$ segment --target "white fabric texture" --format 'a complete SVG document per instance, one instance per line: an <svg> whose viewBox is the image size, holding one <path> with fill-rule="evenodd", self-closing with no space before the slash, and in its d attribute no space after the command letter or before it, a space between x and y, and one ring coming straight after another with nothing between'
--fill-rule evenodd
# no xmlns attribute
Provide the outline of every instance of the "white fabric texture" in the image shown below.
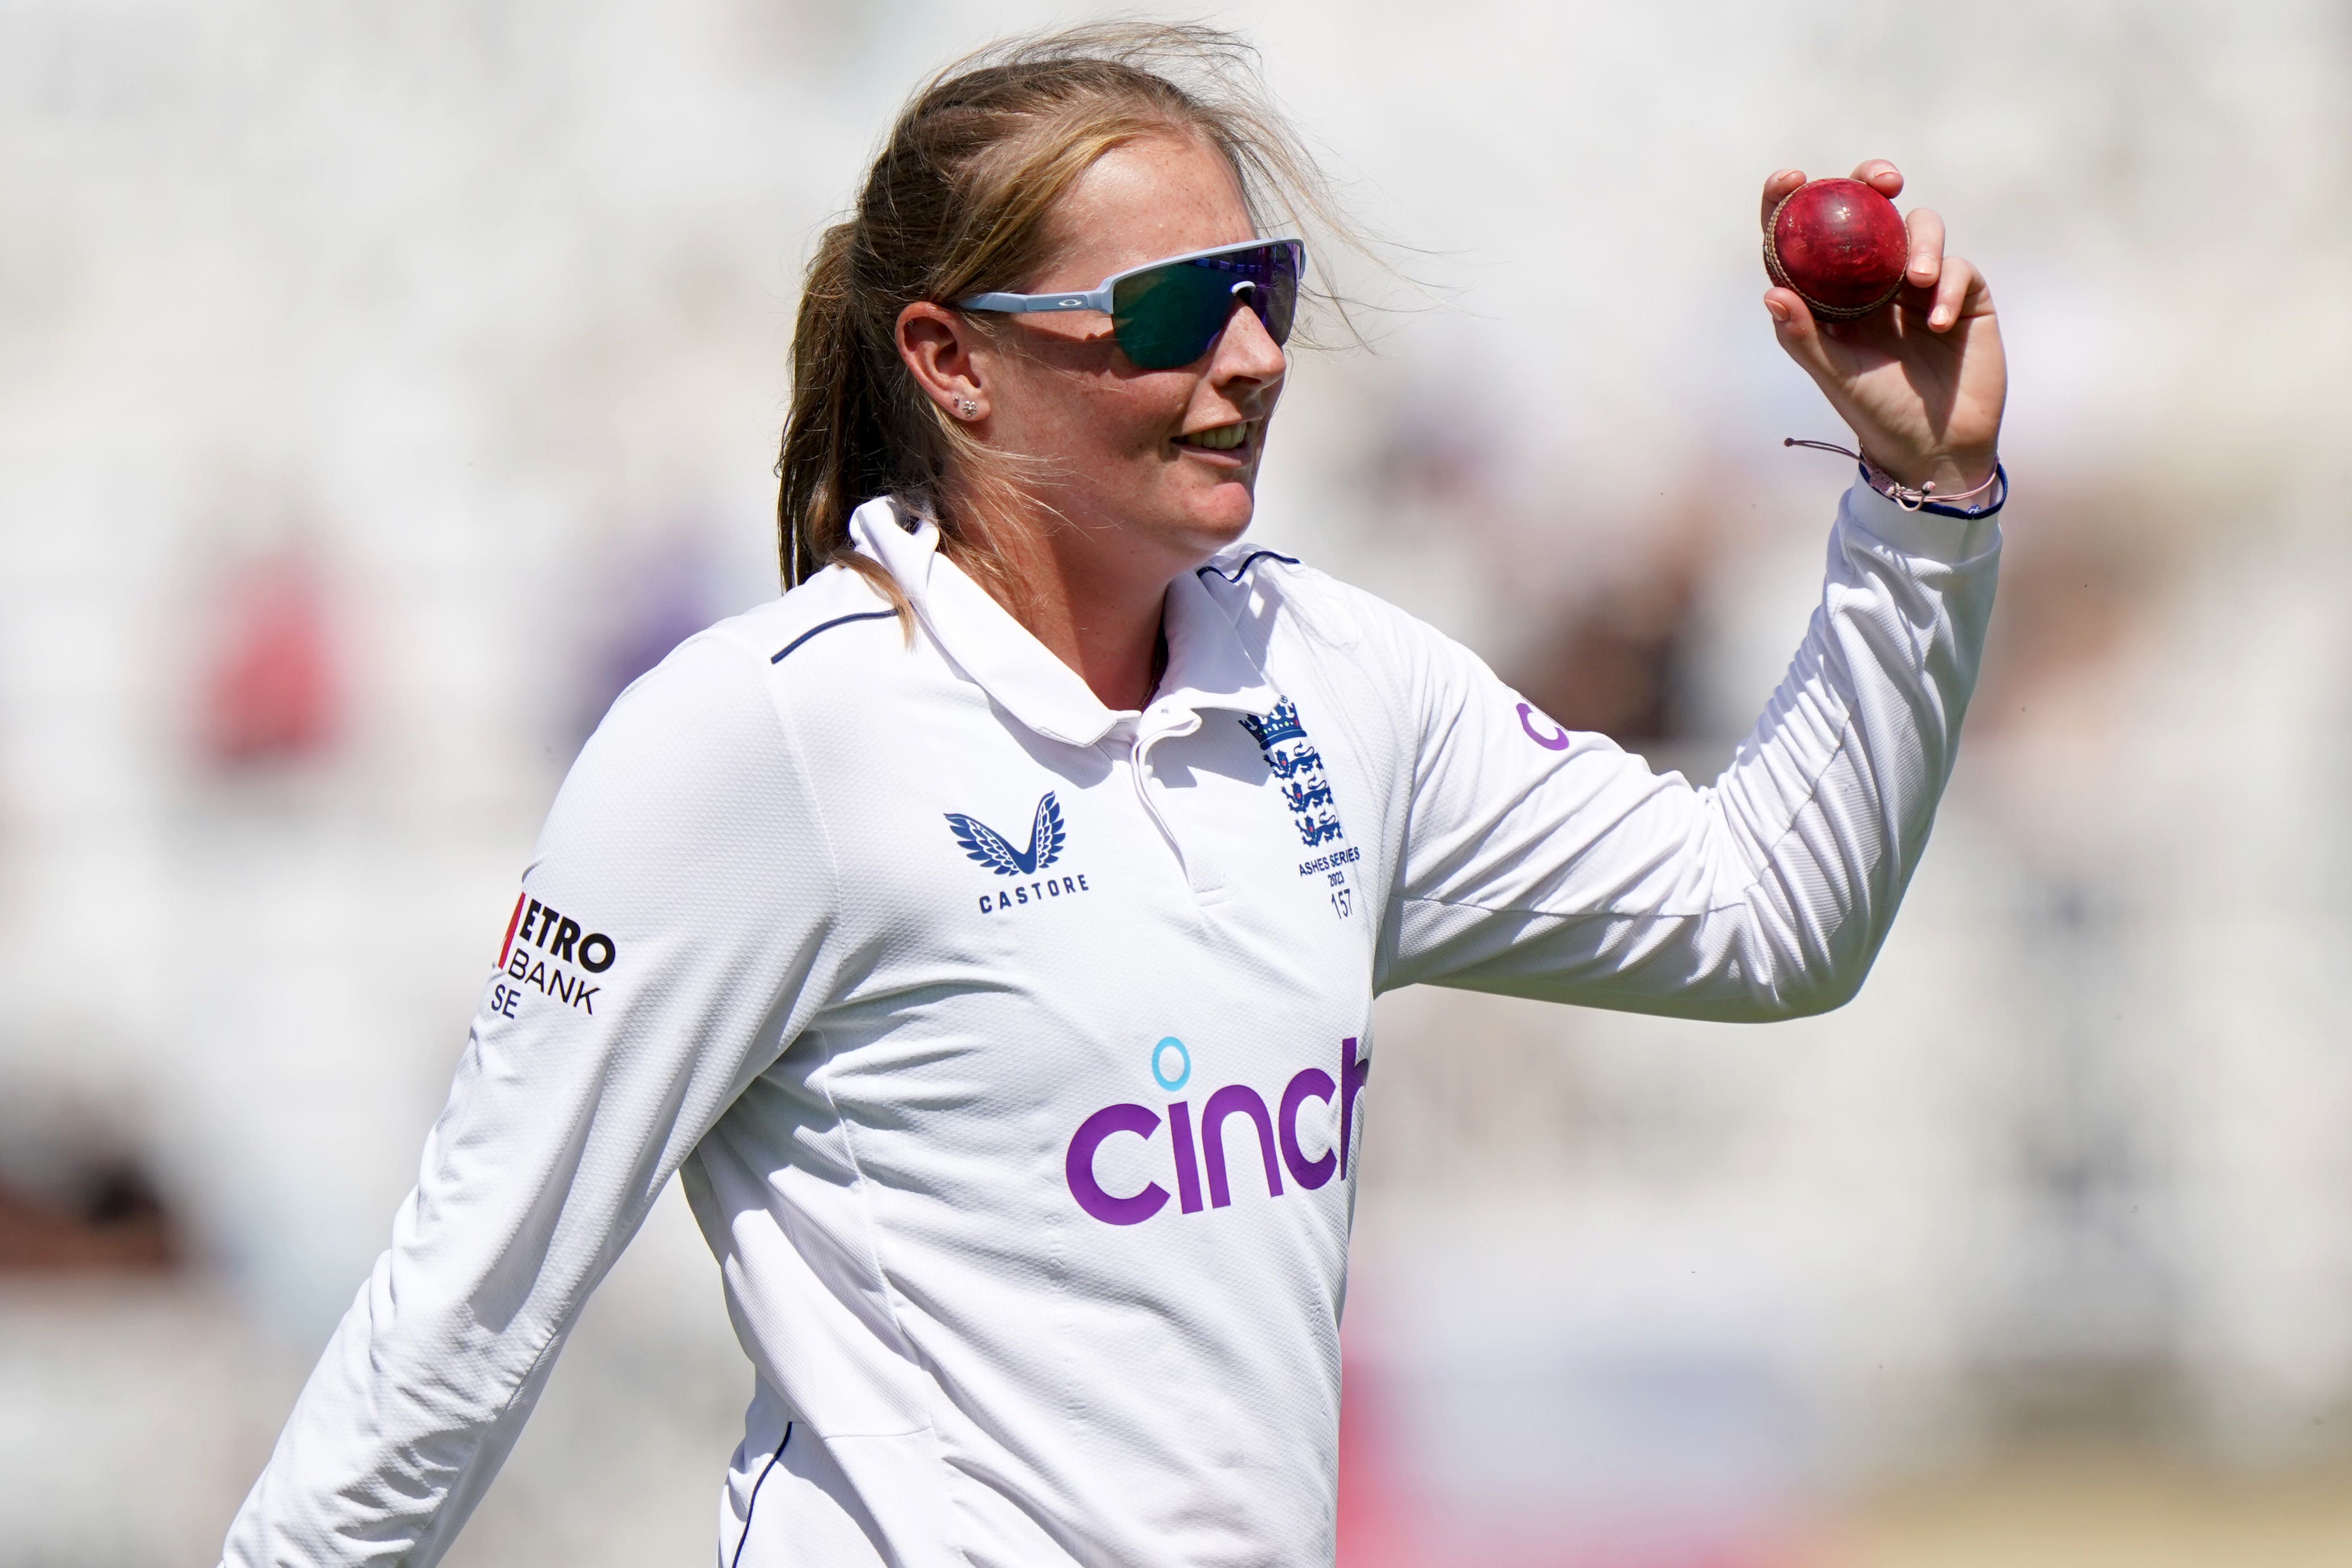
<svg viewBox="0 0 2352 1568"><path fill-rule="evenodd" d="M719 1556L748 1567L1328 1564L1334 1554L1340 1312L1378 990L1422 981L1710 1019L1771 1020L1838 1006L1862 984L1926 841L1976 673L2000 553L1995 524L1907 513L1856 486L1832 532L1823 596L1784 682L1721 780L1702 789L1530 709L1469 653L1396 610L1270 551L1239 546L1170 590L1168 676L1146 711L1112 712L887 502L860 509L853 531L915 605L911 639L863 579L841 569L689 641L621 696L561 789L414 1192L227 1537L226 1564L430 1564L438 1560L509 1451L581 1308L675 1170L719 1263L755 1392L719 1502Z"/></svg>

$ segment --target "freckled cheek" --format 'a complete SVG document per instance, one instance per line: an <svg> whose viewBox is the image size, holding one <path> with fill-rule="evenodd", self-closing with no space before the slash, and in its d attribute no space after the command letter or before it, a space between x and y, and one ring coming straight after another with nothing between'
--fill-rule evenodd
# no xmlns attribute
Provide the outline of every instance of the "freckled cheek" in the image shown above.
<svg viewBox="0 0 2352 1568"><path fill-rule="evenodd" d="M1122 468L1139 480L1143 470L1164 466L1177 458L1171 438L1185 426L1191 402L1202 395L1202 376L1183 370L1138 374L1127 367L1091 366L1067 369L1018 387L1020 413L1004 432L1016 448L1091 472L1090 486L1118 485L1112 475Z"/></svg>
<svg viewBox="0 0 2352 1568"><path fill-rule="evenodd" d="M1180 390L1130 382L1105 400L1099 410L1102 419L1100 433L1117 450L1146 459L1167 455L1170 439L1184 426L1188 402Z"/></svg>

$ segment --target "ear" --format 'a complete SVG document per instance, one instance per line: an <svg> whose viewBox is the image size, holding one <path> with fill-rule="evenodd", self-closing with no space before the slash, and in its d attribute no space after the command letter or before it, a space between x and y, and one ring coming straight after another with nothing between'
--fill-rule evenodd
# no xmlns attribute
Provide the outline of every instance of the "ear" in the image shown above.
<svg viewBox="0 0 2352 1568"><path fill-rule="evenodd" d="M907 306L898 316L896 330L897 348L919 388L949 416L967 424L986 419L989 412L988 390L974 355L984 342L969 323L954 312L932 302L919 301Z"/></svg>

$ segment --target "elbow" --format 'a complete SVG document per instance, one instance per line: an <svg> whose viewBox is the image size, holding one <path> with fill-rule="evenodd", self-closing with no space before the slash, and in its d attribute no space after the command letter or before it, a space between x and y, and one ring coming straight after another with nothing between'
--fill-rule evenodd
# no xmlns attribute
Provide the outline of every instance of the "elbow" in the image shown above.
<svg viewBox="0 0 2352 1568"><path fill-rule="evenodd" d="M1780 1021L1820 1016L1843 1008L1859 995L1874 963L1879 946L1876 941L1842 950L1814 951L1795 955L1785 967L1776 967L1769 984L1757 988L1757 999L1762 1011L1762 1021Z"/></svg>
<svg viewBox="0 0 2352 1568"><path fill-rule="evenodd" d="M1770 1000L1769 1021L1782 1021L1824 1015L1845 1006L1858 996L1866 975L1866 967L1856 967L1849 973L1833 972L1819 977L1809 977L1801 984L1789 988Z"/></svg>

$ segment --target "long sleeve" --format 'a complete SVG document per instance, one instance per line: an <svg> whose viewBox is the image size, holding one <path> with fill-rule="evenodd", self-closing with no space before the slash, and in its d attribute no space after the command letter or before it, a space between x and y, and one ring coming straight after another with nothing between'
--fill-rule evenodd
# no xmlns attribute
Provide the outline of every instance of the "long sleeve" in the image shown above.
<svg viewBox="0 0 2352 1568"><path fill-rule="evenodd" d="M440 1557L509 1452L586 1298L632 1237L670 1176L748 1083L772 1063L825 996L837 964L834 859L754 655L709 633L688 643L624 695L582 754L555 802L446 1104L426 1142L416 1187L396 1213L393 1239L324 1353L225 1544L227 1564L431 1564Z"/></svg>
<svg viewBox="0 0 2352 1568"><path fill-rule="evenodd" d="M1423 628L1391 632L1416 751L1399 868L1383 925L1380 986L1427 982L1632 1010L1722 1019L1769 1019L1829 1009L1852 998L1868 971L1925 845L1976 676L1997 573L1999 538L1994 521L1907 513L1859 484L1847 493L1832 535L1822 601L1785 677L1724 775L1710 788L1657 773L1601 737L1564 731L1505 687L1472 654Z"/></svg>

